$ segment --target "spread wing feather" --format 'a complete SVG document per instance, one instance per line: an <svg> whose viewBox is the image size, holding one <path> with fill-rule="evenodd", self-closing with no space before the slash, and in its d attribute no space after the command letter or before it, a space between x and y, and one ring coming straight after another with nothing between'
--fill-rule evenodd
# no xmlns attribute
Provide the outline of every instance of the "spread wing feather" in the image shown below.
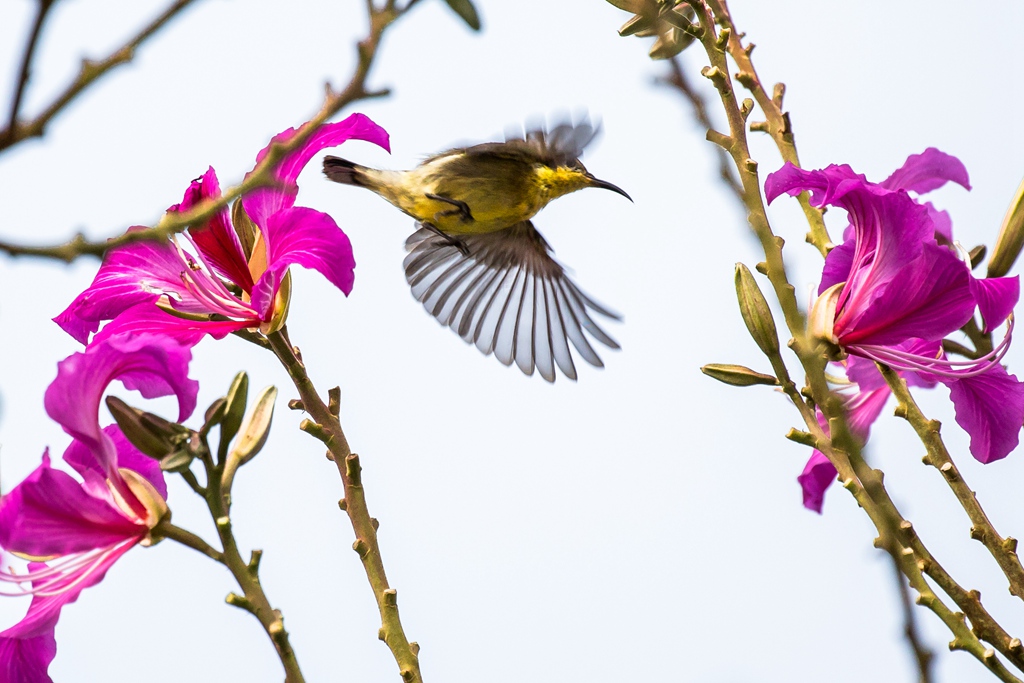
<svg viewBox="0 0 1024 683"><path fill-rule="evenodd" d="M585 361L597 367L604 367L586 334L614 350L620 347L593 319L592 312L614 319L621 318L584 294L566 274L563 267L552 257L550 248L530 222L526 221L501 231L460 236L468 255L432 230L420 227L405 243L409 252L404 261L407 280L414 296L431 315L486 354L492 354L505 365L515 363L527 376L536 371L549 382L555 381L556 367L567 377L575 381L577 375L569 343Z"/></svg>

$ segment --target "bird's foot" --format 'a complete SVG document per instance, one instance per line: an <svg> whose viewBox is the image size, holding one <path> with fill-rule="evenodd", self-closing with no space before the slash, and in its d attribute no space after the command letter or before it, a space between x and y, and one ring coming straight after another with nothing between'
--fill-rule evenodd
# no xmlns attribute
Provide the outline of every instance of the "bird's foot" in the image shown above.
<svg viewBox="0 0 1024 683"><path fill-rule="evenodd" d="M453 205L453 209L441 212L435 213L435 219L448 216L459 216L462 222L472 222L474 219L467 203L459 200L452 199L428 192L425 196L429 199Z"/></svg>
<svg viewBox="0 0 1024 683"><path fill-rule="evenodd" d="M448 244L456 248L465 256L469 257L469 250L464 241L456 236L450 235L442 231L432 224L423 221L422 225L437 235Z"/></svg>

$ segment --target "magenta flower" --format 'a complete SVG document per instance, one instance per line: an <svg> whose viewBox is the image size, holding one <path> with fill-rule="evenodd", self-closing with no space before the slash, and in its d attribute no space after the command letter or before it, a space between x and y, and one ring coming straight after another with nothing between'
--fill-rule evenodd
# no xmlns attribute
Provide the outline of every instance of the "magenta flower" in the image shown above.
<svg viewBox="0 0 1024 683"><path fill-rule="evenodd" d="M80 481L68 473L51 467L48 450L43 456L42 464L0 501L0 548L29 561L26 573L0 569L0 581L15 587L6 594L34 596L26 616L17 624L0 633L0 680L22 683L51 683L47 670L56 653L54 630L63 606L75 601L82 590L99 582L111 566L133 546L151 544L151 530L168 515L166 486L158 462L137 451L114 424L101 430L98 421L99 402L108 385L116 379L147 397L176 395L181 421L194 410L198 385L187 377L190 350L172 340L152 335L142 335L134 339L114 338L99 342L59 363L58 376L46 393L46 410L74 439L62 459L82 477Z"/></svg>
<svg viewBox="0 0 1024 683"><path fill-rule="evenodd" d="M907 379L933 386L938 381L948 386L958 422L971 437L971 453L984 464L1005 457L1017 445L1024 414L1024 386L999 364L1009 345L1013 326L1012 310L1019 297L1019 278L976 279L956 251L948 215L911 197L910 192L921 195L953 180L969 189L966 170L956 158L930 148L922 154L913 156L882 184L871 183L844 165L808 172L788 164L765 180L765 189L769 202L784 192L794 195L809 189L815 206L833 205L847 210L850 220L844 242L829 252L809 321L813 333L835 345L839 359L849 356L887 364ZM1008 322L1005 337L990 354L974 360L952 361L941 352L941 339L963 327L978 310L985 332ZM800 482L805 485L805 501L819 505L826 467L821 456L809 462ZM882 382L861 384L870 373L855 373L849 377L860 386L855 402L878 407L874 419L889 393Z"/></svg>
<svg viewBox="0 0 1024 683"><path fill-rule="evenodd" d="M319 272L346 295L352 291L355 264L350 241L328 214L295 205L298 174L317 152L351 139L368 140L388 150L388 134L363 114L355 114L340 122L321 126L304 144L285 157L275 169L279 185L257 189L242 199L245 217L235 214L239 224L233 224L226 208L203 225L166 242L139 242L108 253L91 286L79 295L54 321L84 345L104 321L111 321L93 341L127 332L152 332L167 335L192 346L208 333L216 339L243 328L258 328L267 333L283 324L290 293L288 270L293 263ZM169 211L186 211L204 199L221 195L216 174L212 168L191 184L180 203ZM257 156L257 164L267 153L271 145L289 140L296 132L290 128L274 138Z"/></svg>

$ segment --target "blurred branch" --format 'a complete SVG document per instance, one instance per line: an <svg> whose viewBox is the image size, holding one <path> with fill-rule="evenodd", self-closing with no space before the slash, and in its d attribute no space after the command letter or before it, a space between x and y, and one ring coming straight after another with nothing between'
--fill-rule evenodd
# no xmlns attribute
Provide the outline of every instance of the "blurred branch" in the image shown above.
<svg viewBox="0 0 1024 683"><path fill-rule="evenodd" d="M303 420L301 428L325 444L328 449L328 458L334 462L341 477L345 495L338 505L348 514L356 539L352 547L360 557L377 602L381 618L380 639L386 643L399 666L403 683L422 683L418 657L419 646L407 639L399 615L397 604L397 593L388 583L377 539L377 521L369 515L361 474L361 467L358 456L352 453L338 418L338 389L329 392L329 403L325 404L309 377L297 350L289 341L285 329L267 336L275 353L288 372L300 396L300 400L289 405L294 409L305 410L312 419Z"/></svg>
<svg viewBox="0 0 1024 683"><path fill-rule="evenodd" d="M679 56L675 56L667 61L669 68L669 75L657 78L656 82L672 88L680 94L689 102L693 109L693 116L705 131L712 130L714 127L707 113L707 106L703 95L692 87L684 72ZM742 187L734 175L728 154L720 146L716 145L714 147L719 166L719 177L743 207L744 203Z"/></svg>
<svg viewBox="0 0 1024 683"><path fill-rule="evenodd" d="M15 129L24 93L31 76L31 71L34 52L49 10L54 6L57 0L38 0L38 10L23 55L16 82L16 89L12 102L6 130L0 134L0 146L9 138L9 132Z"/></svg>
<svg viewBox="0 0 1024 683"><path fill-rule="evenodd" d="M126 43L104 59L97 61L83 59L78 75L43 112L31 120L23 123L17 120L23 90L28 80L32 50L35 45L41 23L46 12L56 0L40 0L40 13L26 52L18 88L7 127L0 131L0 152L26 139L42 136L48 123L62 111L83 91L115 67L131 62L138 47L184 9L195 0L177 0Z"/></svg>
<svg viewBox="0 0 1024 683"><path fill-rule="evenodd" d="M922 643L918 630L915 617L915 613L907 583L898 561L893 557L893 565L895 572L895 579L898 587L904 622L903 628L907 643L911 650L919 673L918 683L932 683L932 665L934 656L933 652Z"/></svg>
<svg viewBox="0 0 1024 683"><path fill-rule="evenodd" d="M345 107L357 101L389 95L389 90L368 90L366 81L376 56L382 36L389 26L406 13L416 2L412 2L399 9L392 0L379 10L368 0L369 28L367 36L357 44L357 63L353 76L341 91L336 91L329 83L325 85L326 97L321 109L286 142L272 144L267 154L245 178L241 183L224 191L220 197L204 200L187 212L165 214L155 226L128 231L112 239L92 241L79 234L63 244L42 246L29 246L0 240L0 251L12 256L33 256L57 260L69 263L84 255L101 257L109 250L144 240L159 241L211 217L233 200L259 187L276 183L273 172L277 164L286 154L302 145L317 128ZM194 0L178 0L174 7L186 5Z"/></svg>

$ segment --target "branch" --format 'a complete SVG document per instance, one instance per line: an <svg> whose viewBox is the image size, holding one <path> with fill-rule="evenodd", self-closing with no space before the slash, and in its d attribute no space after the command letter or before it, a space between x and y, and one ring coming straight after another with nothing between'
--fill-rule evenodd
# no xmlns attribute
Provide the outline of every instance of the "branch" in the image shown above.
<svg viewBox="0 0 1024 683"><path fill-rule="evenodd" d="M386 29L409 10L410 6L398 9L391 5L379 10L375 9L370 2L370 27L367 37L357 44L358 62L352 78L340 92L334 90L330 84L325 85L326 97L321 109L286 142L272 144L267 154L245 178L241 183L225 190L220 197L202 201L186 213L166 213L155 226L130 231L108 240L90 241L81 234L62 244L46 246L26 246L0 240L0 251L12 256L32 256L52 259L69 263L84 255L102 257L107 251L140 241L159 241L207 219L236 199L256 188L275 184L274 170L277 164L288 152L301 146L317 128L345 107L357 101L389 95L387 90L367 91L366 80L374 61L381 38ZM174 7L183 6L194 0L178 0Z"/></svg>
<svg viewBox="0 0 1024 683"><path fill-rule="evenodd" d="M418 657L419 646L406 638L397 607L397 593L388 583L377 539L377 521L369 515L361 478L361 467L358 456L352 453L336 413L331 408L335 401L325 404L311 381L301 360L287 338L285 329L267 336L275 353L287 370L300 396L300 402L292 404L292 408L301 408L308 412L312 420L304 420L301 428L323 442L328 448L328 458L334 462L342 479L345 497L338 504L347 513L356 537L353 548L359 556L377 601L382 623L379 636L389 647L399 667L404 683L422 683Z"/></svg>
<svg viewBox="0 0 1024 683"><path fill-rule="evenodd" d="M49 11L54 5L57 0L38 0L38 9L21 62L15 93L12 102L6 131L0 132L0 146L8 136L5 132L14 130L17 120L24 93L31 76L31 69L35 48L38 42L44 24Z"/></svg>
<svg viewBox="0 0 1024 683"><path fill-rule="evenodd" d="M913 428L928 450L923 462L939 471L972 523L970 538L980 541L994 558L1008 580L1010 593L1024 601L1024 568L1016 552L1017 540L1011 537L1003 538L996 530L981 506L974 491L968 485L954 463L940 436L940 423L925 417L910 393L905 382L896 372L884 365L876 364L898 401L896 415L905 419Z"/></svg>
<svg viewBox="0 0 1024 683"><path fill-rule="evenodd" d="M721 26L728 30L724 48L735 61L738 67L736 78L754 97L767 119L763 124L751 123L751 130L765 130L771 135L784 161L800 166L789 114L782 110L785 87L783 83L777 83L770 97L761 83L750 57L755 45L742 46L743 35L736 30L729 14L726 0L709 0L709 4ZM831 247L831 241L825 226L822 211L810 205L809 194L803 191L797 198L809 224L809 231L805 240L816 247L824 257Z"/></svg>
<svg viewBox="0 0 1024 683"><path fill-rule="evenodd" d="M115 67L131 62L138 47L195 0L176 0L172 4L125 44L100 62L83 59L78 75L52 103L34 119L24 123L18 122L17 117L20 97L16 98L7 127L0 132L0 152L26 139L42 136L49 122L62 111L84 90ZM23 79L19 86L19 96L27 78L27 68L31 53L31 43L23 72ZM48 5L56 0L41 0L41 15L43 11L42 5Z"/></svg>

